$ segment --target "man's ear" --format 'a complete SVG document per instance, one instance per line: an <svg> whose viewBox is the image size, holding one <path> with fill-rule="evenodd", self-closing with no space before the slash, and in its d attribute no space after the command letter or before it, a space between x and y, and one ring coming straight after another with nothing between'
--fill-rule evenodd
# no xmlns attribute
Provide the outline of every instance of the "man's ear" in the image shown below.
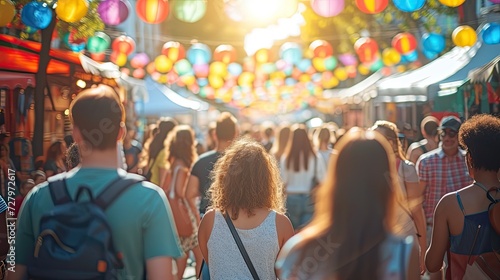
<svg viewBox="0 0 500 280"><path fill-rule="evenodd" d="M77 144L79 144L83 142L83 140L82 134L78 127L74 126L73 127L72 135L74 140Z"/></svg>
<svg viewBox="0 0 500 280"><path fill-rule="evenodd" d="M125 124L122 122L120 122L120 127L118 132L117 139L115 140L119 141L123 141L127 132L127 130Z"/></svg>

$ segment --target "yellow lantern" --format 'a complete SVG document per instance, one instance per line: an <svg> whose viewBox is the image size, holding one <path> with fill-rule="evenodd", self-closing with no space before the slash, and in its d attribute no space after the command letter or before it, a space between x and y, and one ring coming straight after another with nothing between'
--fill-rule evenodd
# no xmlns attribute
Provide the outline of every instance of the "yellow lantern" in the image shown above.
<svg viewBox="0 0 500 280"><path fill-rule="evenodd" d="M125 65L127 62L127 55L124 53L117 52L113 52L110 57L110 60L118 66L121 67L125 66Z"/></svg>
<svg viewBox="0 0 500 280"><path fill-rule="evenodd" d="M158 55L154 62L156 67L156 70L161 73L165 73L169 72L172 68L173 64L171 60L165 55Z"/></svg>
<svg viewBox="0 0 500 280"><path fill-rule="evenodd" d="M307 82L311 81L311 76L307 74L301 74L299 78L299 81L302 82L306 83Z"/></svg>
<svg viewBox="0 0 500 280"><path fill-rule="evenodd" d="M312 63L315 69L320 72L323 72L327 70L326 68L325 59L320 57L316 57L312 59Z"/></svg>
<svg viewBox="0 0 500 280"><path fill-rule="evenodd" d="M399 52L396 49L392 48L388 48L383 51L382 56L383 63L387 66L393 66L397 64L401 61L401 56Z"/></svg>
<svg viewBox="0 0 500 280"><path fill-rule="evenodd" d="M451 7L457 7L461 5L466 1L464 0L439 0L439 2L446 6Z"/></svg>
<svg viewBox="0 0 500 280"><path fill-rule="evenodd" d="M452 39L455 45L461 47L470 47L474 45L476 43L477 39L477 35L475 30L469 26L464 25L458 27L453 31L452 35Z"/></svg>
<svg viewBox="0 0 500 280"><path fill-rule="evenodd" d="M69 23L73 23L78 21L82 19L82 18L86 16L88 10L89 4L87 0L58 0L57 5L55 11L59 19Z"/></svg>
<svg viewBox="0 0 500 280"><path fill-rule="evenodd" d="M212 85L212 88L217 89L221 88L224 84L224 80L219 76L211 74L211 75L208 76L208 80L211 87Z"/></svg>
<svg viewBox="0 0 500 280"><path fill-rule="evenodd" d="M366 66L362 64L358 66L358 71L361 75L365 76L369 74L370 73L370 69Z"/></svg>
<svg viewBox="0 0 500 280"><path fill-rule="evenodd" d="M339 84L339 80L335 77L331 76L333 77L331 77L327 79L323 79L322 82L322 87L326 89L334 88L338 86Z"/></svg>
<svg viewBox="0 0 500 280"><path fill-rule="evenodd" d="M255 76L253 73L249 72L243 72L238 78L238 84L241 86L251 86L255 78Z"/></svg>
<svg viewBox="0 0 500 280"><path fill-rule="evenodd" d="M334 70L334 75L338 80L343 81L347 80L348 76L348 74L345 68L343 67L339 67Z"/></svg>
<svg viewBox="0 0 500 280"><path fill-rule="evenodd" d="M221 77L225 77L227 74L227 65L223 62L219 61L215 61L210 64L210 66L209 71L210 75L216 75Z"/></svg>
<svg viewBox="0 0 500 280"><path fill-rule="evenodd" d="M0 0L0 27L2 27L8 25L13 19L16 13L16 10L14 4L9 0Z"/></svg>
<svg viewBox="0 0 500 280"><path fill-rule="evenodd" d="M192 75L185 75L180 77L181 81L187 86L191 86L196 83L196 78Z"/></svg>

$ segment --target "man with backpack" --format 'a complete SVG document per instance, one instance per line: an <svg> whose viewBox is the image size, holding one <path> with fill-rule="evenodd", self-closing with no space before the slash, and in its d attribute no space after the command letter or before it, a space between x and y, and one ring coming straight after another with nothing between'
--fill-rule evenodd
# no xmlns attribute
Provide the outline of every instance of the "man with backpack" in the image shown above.
<svg viewBox="0 0 500 280"><path fill-rule="evenodd" d="M74 127L73 136L80 149L81 157L81 164L67 173L58 174L45 183L36 186L25 199L19 215L16 239L16 266L9 271L9 279L125 279L129 280L150 279L172 279L172 259L182 255L170 208L164 193L159 187L151 183L142 181L143 177L127 173L118 167L117 142L121 141L125 133L125 116L123 107L118 96L111 87L102 85L82 91L72 103L70 109L70 116Z"/></svg>

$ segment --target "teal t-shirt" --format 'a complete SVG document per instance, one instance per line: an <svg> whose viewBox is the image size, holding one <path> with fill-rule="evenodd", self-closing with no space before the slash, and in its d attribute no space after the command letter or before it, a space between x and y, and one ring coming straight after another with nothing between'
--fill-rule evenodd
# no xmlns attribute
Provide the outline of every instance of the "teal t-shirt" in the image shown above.
<svg viewBox="0 0 500 280"><path fill-rule="evenodd" d="M118 279L143 279L146 260L160 256L179 257L183 254L173 220L171 210L164 192L157 186L148 182L143 182L133 186L118 197L107 209L105 213L112 231L115 249L123 254L124 269L120 271ZM36 239L39 233L39 226L41 218L44 214L54 207L47 183L43 183L34 188L25 199L19 214L16 238L16 263L27 265L29 259L33 254ZM90 186L94 197L100 194L104 188L118 176L118 169L113 169L76 168L66 173L59 174L54 177L66 176L68 190L71 197L75 198L78 186L82 184Z"/></svg>

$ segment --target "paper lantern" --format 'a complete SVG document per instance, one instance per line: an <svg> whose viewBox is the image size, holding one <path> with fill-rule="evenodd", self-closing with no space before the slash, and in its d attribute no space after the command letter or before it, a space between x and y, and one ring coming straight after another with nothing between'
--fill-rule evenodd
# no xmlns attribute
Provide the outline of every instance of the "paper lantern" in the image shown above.
<svg viewBox="0 0 500 280"><path fill-rule="evenodd" d="M160 55L155 58L155 62L154 60L156 70L161 73L166 73L170 71L172 69L173 63L167 56L163 55Z"/></svg>
<svg viewBox="0 0 500 280"><path fill-rule="evenodd" d="M345 6L344 0L311 0L311 6L314 12L319 15L323 17L332 17L337 15L344 10L344 6Z"/></svg>
<svg viewBox="0 0 500 280"><path fill-rule="evenodd" d="M394 5L400 10L404 12L413 12L421 9L424 5L426 1L427 0L393 0Z"/></svg>
<svg viewBox="0 0 500 280"><path fill-rule="evenodd" d="M356 52L361 62L366 63L370 63L374 61L378 56L378 45L375 40L372 39L367 37L364 37L357 40L354 46Z"/></svg>
<svg viewBox="0 0 500 280"><path fill-rule="evenodd" d="M209 75L208 78L209 84L212 88L217 89L221 88L224 84L224 82L223 78L217 75Z"/></svg>
<svg viewBox="0 0 500 280"><path fill-rule="evenodd" d="M500 24L492 22L493 23L488 23L483 27L482 34L482 38L484 43L489 44L499 44L500 42Z"/></svg>
<svg viewBox="0 0 500 280"><path fill-rule="evenodd" d="M134 55L130 62L132 68L144 68L150 61L149 56L145 53L138 53Z"/></svg>
<svg viewBox="0 0 500 280"><path fill-rule="evenodd" d="M135 49L135 41L130 37L129 36L121 35L114 40L112 44L112 50L119 53L123 53L127 55L131 54Z"/></svg>
<svg viewBox="0 0 500 280"><path fill-rule="evenodd" d="M458 27L453 31L452 36L453 43L457 46L462 47L470 47L474 45L476 43L477 39L477 35L475 30L469 26L464 25Z"/></svg>
<svg viewBox="0 0 500 280"><path fill-rule="evenodd" d="M312 59L312 64L315 69L320 72L323 72L327 70L326 67L325 63L325 59L324 58L316 57Z"/></svg>
<svg viewBox="0 0 500 280"><path fill-rule="evenodd" d="M167 56L168 58L174 62L175 62L182 59L186 57L186 52L184 47L181 43L173 41L169 41L164 44L162 48L162 54Z"/></svg>
<svg viewBox="0 0 500 280"><path fill-rule="evenodd" d="M227 74L227 65L224 63L219 61L215 61L210 64L209 71L210 75L216 75L221 77L225 77Z"/></svg>
<svg viewBox="0 0 500 280"><path fill-rule="evenodd" d="M336 58L332 56L325 58L324 64L325 63L326 70L331 71L335 69L338 63Z"/></svg>
<svg viewBox="0 0 500 280"><path fill-rule="evenodd" d="M309 49L314 57L324 58L333 55L333 48L330 43L324 40L315 40L310 44Z"/></svg>
<svg viewBox="0 0 500 280"><path fill-rule="evenodd" d="M207 64L195 64L192 66L195 76L199 78L204 78L208 77L209 73L209 65Z"/></svg>
<svg viewBox="0 0 500 280"><path fill-rule="evenodd" d="M401 56L399 52L396 49L392 48L388 48L384 50L382 54L382 60L385 66L393 66L397 64L401 61Z"/></svg>
<svg viewBox="0 0 500 280"><path fill-rule="evenodd" d="M287 62L291 64L296 64L301 60L303 55L301 47L297 43L289 42L285 42L280 48L280 58Z"/></svg>
<svg viewBox="0 0 500 280"><path fill-rule="evenodd" d="M252 73L248 72L244 72L239 76L238 81L238 85L243 86L251 86L251 85L255 79L255 75Z"/></svg>
<svg viewBox="0 0 500 280"><path fill-rule="evenodd" d="M123 67L127 62L127 55L123 53L117 52L112 52L112 54L110 56L110 60L115 64L120 67Z"/></svg>
<svg viewBox="0 0 500 280"><path fill-rule="evenodd" d="M107 55L103 52L101 53L91 53L90 56L94 61L100 62L104 60L106 56Z"/></svg>
<svg viewBox="0 0 500 280"><path fill-rule="evenodd" d="M86 44L85 40L81 39L77 40L74 40L73 36L74 32L68 32L70 33L66 33L63 38L64 43L74 52L79 52L85 49L86 45Z"/></svg>
<svg viewBox="0 0 500 280"><path fill-rule="evenodd" d="M211 52L210 48L206 45L201 43L196 43L191 46L187 52L187 58L191 64L207 64L210 62L211 58Z"/></svg>
<svg viewBox="0 0 500 280"><path fill-rule="evenodd" d="M380 59L376 61L370 66L370 71L375 72L383 68L384 66L384 65L381 59Z"/></svg>
<svg viewBox="0 0 500 280"><path fill-rule="evenodd" d="M402 56L402 60L403 59L407 62L414 62L418 60L418 53L415 49L415 51L409 53Z"/></svg>
<svg viewBox="0 0 500 280"><path fill-rule="evenodd" d="M153 24L157 24L165 20L169 13L169 5L167 0L138 0L136 3L136 8L137 14L141 20L147 23Z"/></svg>
<svg viewBox="0 0 500 280"><path fill-rule="evenodd" d="M85 17L88 11L89 3L85 0L57 0L57 6L55 11L59 19L69 23L73 23L78 21L84 17Z"/></svg>
<svg viewBox="0 0 500 280"><path fill-rule="evenodd" d="M298 70L302 71L300 72L305 72L309 70L310 67L311 69L312 64L311 60L306 58L302 59L297 65Z"/></svg>
<svg viewBox="0 0 500 280"><path fill-rule="evenodd" d="M91 54L94 53L99 53L103 52L109 48L111 41L110 37L106 34L102 32L99 31L94 33L94 36L90 37L87 42L87 49Z"/></svg>
<svg viewBox="0 0 500 280"><path fill-rule="evenodd" d="M345 68L343 67L337 67L339 68L335 69L333 73L336 78L341 81L344 81L348 79L348 74Z"/></svg>
<svg viewBox="0 0 500 280"><path fill-rule="evenodd" d="M228 65L228 71L231 75L235 76L239 76L242 72L243 69L241 65L237 63L233 62Z"/></svg>
<svg viewBox="0 0 500 280"><path fill-rule="evenodd" d="M132 76L137 79L141 79L144 78L146 73L144 69L142 68L138 68L133 71Z"/></svg>
<svg viewBox="0 0 500 280"><path fill-rule="evenodd" d="M205 15L207 8L206 0L175 0L173 4L173 8L174 16L181 21L191 23L197 22Z"/></svg>
<svg viewBox="0 0 500 280"><path fill-rule="evenodd" d="M231 45L220 45L215 49L214 53L213 58L215 61L219 61L228 64L233 62L236 61L237 56L235 48Z"/></svg>
<svg viewBox="0 0 500 280"><path fill-rule="evenodd" d="M193 70L191 65L188 60L184 59L181 59L174 64L174 68L176 72L177 72L179 76L187 75L188 74L192 75L193 74L192 70Z"/></svg>
<svg viewBox="0 0 500 280"><path fill-rule="evenodd" d="M432 33L427 33L422 36L422 45L424 49L425 50L429 52L437 53L437 54L442 52L445 49L446 43L444 36L440 34Z"/></svg>
<svg viewBox="0 0 500 280"><path fill-rule="evenodd" d="M415 38L411 33L405 32L404 33L400 33L396 35L393 39L391 43L393 48L397 50L400 54L407 54L413 51L417 48L417 42Z"/></svg>
<svg viewBox="0 0 500 280"><path fill-rule="evenodd" d="M368 14L377 14L383 11L388 5L388 0L356 0L356 5L361 12Z"/></svg>
<svg viewBox="0 0 500 280"><path fill-rule="evenodd" d="M358 71L361 75L365 76L369 74L370 73L370 69L365 65L362 65L362 64L358 66Z"/></svg>
<svg viewBox="0 0 500 280"><path fill-rule="evenodd" d="M99 3L97 10L102 20L106 25L115 26L120 24L124 22L128 18L130 9L130 3L126 0L104 0Z"/></svg>
<svg viewBox="0 0 500 280"><path fill-rule="evenodd" d="M0 27L2 27L8 25L13 19L16 14L16 10L14 4L9 0L1 0L0 3Z"/></svg>
<svg viewBox="0 0 500 280"><path fill-rule="evenodd" d="M52 11L50 7L46 3L33 1L29 3L24 6L21 12L21 19L24 24L31 27L38 29L45 29L50 23L52 19Z"/></svg>
<svg viewBox="0 0 500 280"><path fill-rule="evenodd" d="M466 1L464 0L439 0L439 2L446 6L451 7L457 7L461 5Z"/></svg>
<svg viewBox="0 0 500 280"><path fill-rule="evenodd" d="M438 53L432 51L426 50L424 49L422 52L427 59L431 60L435 59L438 55Z"/></svg>
<svg viewBox="0 0 500 280"><path fill-rule="evenodd" d="M266 63L270 61L270 53L268 49L260 49L254 54L255 60L258 63Z"/></svg>
<svg viewBox="0 0 500 280"><path fill-rule="evenodd" d="M345 66L356 66L358 63L358 61L355 55L350 53L346 53L338 56L339 61Z"/></svg>
<svg viewBox="0 0 500 280"><path fill-rule="evenodd" d="M489 0L491 3L496 4L500 4L500 0Z"/></svg>

